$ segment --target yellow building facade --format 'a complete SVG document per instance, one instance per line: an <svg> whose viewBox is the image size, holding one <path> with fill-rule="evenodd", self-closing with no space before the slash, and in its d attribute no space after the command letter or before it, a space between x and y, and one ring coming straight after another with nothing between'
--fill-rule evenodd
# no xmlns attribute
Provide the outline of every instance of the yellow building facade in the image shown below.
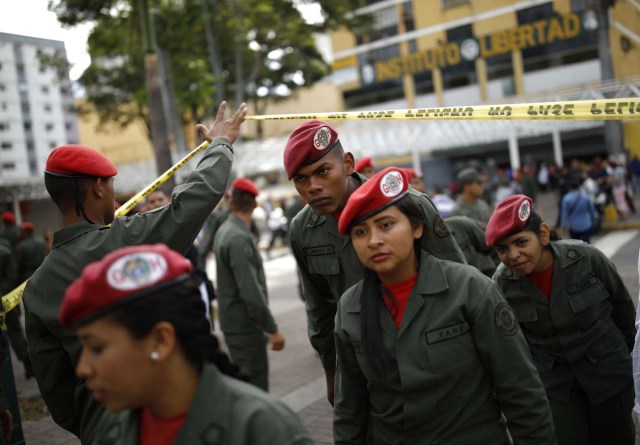
<svg viewBox="0 0 640 445"><path fill-rule="evenodd" d="M373 29L359 35L344 29L331 34L333 76L343 96L346 109L364 109L385 103L402 103L403 107L469 105L484 103L499 103L503 99L542 95L600 84L603 78L598 51L598 33L603 25L590 5L599 0L518 0L514 1L500 0L363 0L363 6L356 13L373 15ZM637 79L640 74L640 3L635 0L618 0L610 12L609 48L615 80ZM624 127L625 143L632 153L640 154L640 123L625 123Z"/></svg>

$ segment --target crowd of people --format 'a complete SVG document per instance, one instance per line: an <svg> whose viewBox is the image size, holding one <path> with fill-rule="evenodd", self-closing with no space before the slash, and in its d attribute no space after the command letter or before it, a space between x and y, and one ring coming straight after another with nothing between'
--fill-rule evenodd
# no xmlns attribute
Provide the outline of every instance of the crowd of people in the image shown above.
<svg viewBox="0 0 640 445"><path fill-rule="evenodd" d="M603 192L607 203L627 202L627 192L615 191L634 176L617 164L608 171L603 161L556 170L543 164L513 174L499 169L492 174L471 166L460 170L450 194L438 186L429 197L418 171L392 166L377 170L371 158L356 159L341 142L338 131L325 121L306 120L292 132L283 151L283 167L298 196L268 208L270 237L264 247L268 253L279 237L289 246L298 267L299 291L305 302L309 340L326 375L326 397L332 407L335 444L613 444L634 444L632 351L636 335L634 306L618 272L605 255L587 242L597 219L596 197ZM52 150L45 168L45 187L62 215L63 228L54 233L50 252L42 242L34 243L26 225L19 252L0 233L0 258L31 258L2 293L28 277L24 295L26 339L25 371L32 372L54 421L87 444L307 444L313 441L294 412L269 393L267 348L283 350L287 342L269 308L269 295L254 214L261 191L248 177L230 180L236 140L248 109L244 104L226 120L223 102L211 127L198 124L197 129L210 144L189 179L169 192L158 190L148 196L143 210L124 218L114 218L116 167L98 151L72 144ZM536 211L536 190L557 190L560 220L551 226ZM213 254L216 262L216 288L206 275L206 259ZM228 354L213 333L217 318ZM560 240L554 228L565 229L575 240ZM0 402L0 425L11 413ZM575 225L590 211L589 228ZM211 300L217 299L217 313L211 310Z"/></svg>

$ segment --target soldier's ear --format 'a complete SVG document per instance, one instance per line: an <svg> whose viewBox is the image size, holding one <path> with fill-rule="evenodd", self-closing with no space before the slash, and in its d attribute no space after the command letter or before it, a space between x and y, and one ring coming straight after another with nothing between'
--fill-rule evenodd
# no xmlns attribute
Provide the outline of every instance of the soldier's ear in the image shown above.
<svg viewBox="0 0 640 445"><path fill-rule="evenodd" d="M343 159L344 164L347 176L353 174L355 167L355 163L354 156L349 152L348 152L344 154Z"/></svg>
<svg viewBox="0 0 640 445"><path fill-rule="evenodd" d="M546 223L542 222L540 226L540 238L542 245L546 247L549 244L550 240L551 230L549 226Z"/></svg>

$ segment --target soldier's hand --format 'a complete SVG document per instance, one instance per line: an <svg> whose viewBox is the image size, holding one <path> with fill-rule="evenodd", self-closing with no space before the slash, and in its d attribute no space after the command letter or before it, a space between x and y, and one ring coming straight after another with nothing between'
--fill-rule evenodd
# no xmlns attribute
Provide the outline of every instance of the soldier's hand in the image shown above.
<svg viewBox="0 0 640 445"><path fill-rule="evenodd" d="M334 405L334 398L335 376L335 369L324 369L325 373L327 388L327 399L333 408Z"/></svg>
<svg viewBox="0 0 640 445"><path fill-rule="evenodd" d="M13 422L12 415L9 409L5 409L4 411L0 413L0 423L1 427L3 444L9 444L11 438L13 427Z"/></svg>
<svg viewBox="0 0 640 445"><path fill-rule="evenodd" d="M279 351L283 349L284 349L285 343L285 339L279 331L276 332L268 335L268 340L271 346L271 349L275 351Z"/></svg>
<svg viewBox="0 0 640 445"><path fill-rule="evenodd" d="M248 112L247 104L242 103L230 119L225 120L224 117L228 102L224 101L221 104L217 113L216 118L210 129L201 124L196 125L196 130L201 134L203 138L210 142L217 137L225 137L230 140L231 143L234 143L239 134L240 127Z"/></svg>

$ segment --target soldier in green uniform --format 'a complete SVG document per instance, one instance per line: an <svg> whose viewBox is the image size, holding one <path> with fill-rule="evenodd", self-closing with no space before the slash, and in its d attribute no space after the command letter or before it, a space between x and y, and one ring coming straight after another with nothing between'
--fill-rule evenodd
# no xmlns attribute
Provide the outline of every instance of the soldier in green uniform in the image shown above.
<svg viewBox="0 0 640 445"><path fill-rule="evenodd" d="M458 181L462 189L462 193L458 198L454 207L449 216L466 216L480 222L486 224L491 216L491 209L487 202L482 199L484 192L484 181L482 177L475 168L469 167L460 171L458 175Z"/></svg>
<svg viewBox="0 0 640 445"><path fill-rule="evenodd" d="M12 252L15 250L18 240L18 232L16 226L16 217L11 211L5 211L0 214L0 218L2 221L2 227L0 230L0 239L3 238L7 240Z"/></svg>
<svg viewBox="0 0 640 445"><path fill-rule="evenodd" d="M334 417L334 439L336 444L509 444L507 429L516 444L556 444L550 409L542 385L515 317L495 283L472 267L439 259L420 248L420 241L431 222L425 219L416 203L409 198L408 176L404 170L390 166L378 173L351 195L340 217L339 230L343 235L349 233L356 252L365 267L364 279L346 291L339 302L335 330L337 358Z"/></svg>
<svg viewBox="0 0 640 445"><path fill-rule="evenodd" d="M90 264L66 292L60 313L60 323L67 328L75 328L82 343L82 351L76 369L78 375L109 412L103 416L98 427L95 441L82 443L101 445L171 444L176 445L304 445L313 443L294 413L283 404L262 391L237 379L239 370L220 349L217 339L212 335L190 262L179 253L159 244L123 247L105 256L101 261Z"/></svg>
<svg viewBox="0 0 640 445"><path fill-rule="evenodd" d="M485 242L485 225L477 221L465 216L455 216L445 218L445 221L457 243L465 256L468 264L475 267L487 276L492 277L497 267L500 262L493 249L488 247Z"/></svg>
<svg viewBox="0 0 640 445"><path fill-rule="evenodd" d="M288 178L292 179L299 194L308 204L293 220L290 227L290 238L292 250L299 268L308 319L308 331L312 346L319 353L327 380L327 397L332 404L335 367L334 319L339 298L346 289L362 279L364 269L357 257L350 238L339 234L337 228L338 217L350 195L365 182L366 178L354 172L354 159L352 154L345 152L339 140L337 131L327 123L317 120L303 122L290 136L284 154L284 164ZM408 196L420 206L425 216L432 223L427 229L424 248L439 258L465 263L464 257L443 220L428 196L411 189Z"/></svg>
<svg viewBox="0 0 640 445"><path fill-rule="evenodd" d="M631 352L635 337L635 310L630 296L614 266L601 251L585 243L572 240L559 240L534 210L531 199L523 195L513 195L498 205L487 227L486 244L495 247L502 262L494 276L516 316L528 342L533 358L545 387L552 411L559 444L633 445L635 435L631 412L634 401Z"/></svg>
<svg viewBox="0 0 640 445"><path fill-rule="evenodd" d="M16 250L16 258L18 270L18 282L21 283L29 278L42 263L44 260L46 253L45 243L43 239L34 235L35 228L33 224L29 222L20 223L19 240Z"/></svg>
<svg viewBox="0 0 640 445"><path fill-rule="evenodd" d="M56 423L79 436L83 443L92 443L96 423L103 410L92 398L83 380L76 378L74 371L80 352L80 345L74 333L60 326L57 315L65 290L72 281L78 277L85 266L119 247L133 244L162 242L184 254L192 244L205 219L222 196L228 183L233 155L232 144L248 111L244 103L228 121L223 118L227 103L223 103L210 130L200 124L196 127L211 144L205 151L198 165L187 181L174 189L171 204L153 211L114 220L114 179L117 169L108 159L95 150L80 146L64 146L52 151L46 165L45 186L61 212L64 227L54 233L53 248L41 266L33 275L25 288L24 297L26 329L29 352L40 391Z"/></svg>
<svg viewBox="0 0 640 445"><path fill-rule="evenodd" d="M279 331L268 306L268 295L264 270L261 256L250 231L253 211L256 207L256 198L259 192L254 183L245 177L233 181L229 203L230 214L218 231L214 243L217 273L219 318L221 329L233 361L249 375L249 382L268 392L269 371L266 344L267 338L272 349L278 351L284 348L285 340Z"/></svg>

